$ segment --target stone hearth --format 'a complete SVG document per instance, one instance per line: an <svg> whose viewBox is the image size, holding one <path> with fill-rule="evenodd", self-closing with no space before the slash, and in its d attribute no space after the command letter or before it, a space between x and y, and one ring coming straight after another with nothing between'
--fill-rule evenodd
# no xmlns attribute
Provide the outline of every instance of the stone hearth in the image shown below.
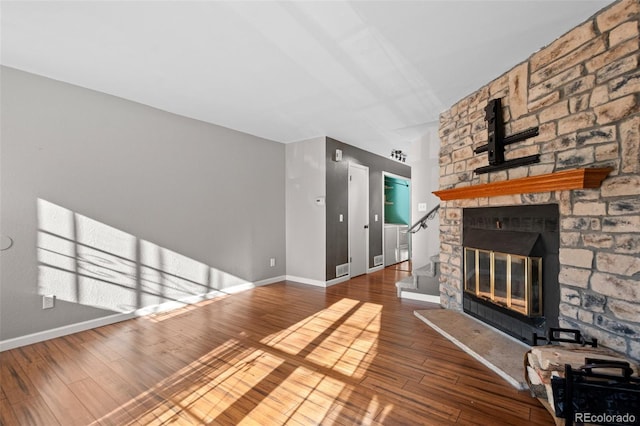
<svg viewBox="0 0 640 426"><path fill-rule="evenodd" d="M526 193L492 194L460 199L443 198L440 216L441 306L462 311L463 259L463 208L557 204L560 215L559 227L558 320L560 327L580 329L585 336L597 338L602 345L623 353L635 360L640 360L640 106L639 35L640 1L625 0L614 3L509 71L451 107L440 118L440 192L486 184L515 180L584 168L612 169L600 186L583 189L548 190L544 187ZM474 154L474 149L488 142L484 108L491 99L502 98L506 136L534 127L539 127L539 135L506 147L505 158L509 159L539 154L539 163L484 174L475 174L474 169L488 165L486 153Z"/></svg>

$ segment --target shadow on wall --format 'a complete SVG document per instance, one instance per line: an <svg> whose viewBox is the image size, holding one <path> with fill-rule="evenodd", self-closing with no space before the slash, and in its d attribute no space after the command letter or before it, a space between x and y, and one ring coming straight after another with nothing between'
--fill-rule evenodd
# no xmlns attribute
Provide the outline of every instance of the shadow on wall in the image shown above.
<svg viewBox="0 0 640 426"><path fill-rule="evenodd" d="M60 300L122 313L127 313L146 308L151 312L173 308L170 302L177 302L177 306L224 294L223 289L232 287L236 290L243 285L249 288L254 287L252 283L179 254L42 199L37 200L38 223L37 251L38 261L38 293L42 295L54 295Z"/></svg>

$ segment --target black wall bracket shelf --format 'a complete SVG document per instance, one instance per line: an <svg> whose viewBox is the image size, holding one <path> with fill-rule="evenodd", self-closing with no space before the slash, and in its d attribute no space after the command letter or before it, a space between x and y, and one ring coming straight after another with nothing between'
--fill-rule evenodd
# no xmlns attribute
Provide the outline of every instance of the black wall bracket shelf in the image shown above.
<svg viewBox="0 0 640 426"><path fill-rule="evenodd" d="M519 142L538 135L539 133L539 127L534 127L505 137L503 116L502 111L501 98L497 98L489 101L485 109L486 114L485 118L488 124L488 144L475 148L474 153L478 153L487 152L489 162L488 166L480 167L474 170L475 174L480 174L508 169L516 167L540 162L540 154L532 155L509 160L505 160L505 146Z"/></svg>

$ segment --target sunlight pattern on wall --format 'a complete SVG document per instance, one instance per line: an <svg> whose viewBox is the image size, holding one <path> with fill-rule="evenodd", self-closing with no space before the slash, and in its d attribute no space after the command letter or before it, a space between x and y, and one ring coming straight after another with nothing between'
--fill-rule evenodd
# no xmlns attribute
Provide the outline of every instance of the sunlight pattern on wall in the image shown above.
<svg viewBox="0 0 640 426"><path fill-rule="evenodd" d="M190 302L192 298L200 296L210 297L225 294L219 291L234 286L251 284L245 280L211 267L203 263L139 238L103 223L42 199L38 199L38 229L37 252L39 268L38 285L39 294L55 295L57 299L117 312L130 312L171 302ZM164 309L173 308L175 305L167 305Z"/></svg>

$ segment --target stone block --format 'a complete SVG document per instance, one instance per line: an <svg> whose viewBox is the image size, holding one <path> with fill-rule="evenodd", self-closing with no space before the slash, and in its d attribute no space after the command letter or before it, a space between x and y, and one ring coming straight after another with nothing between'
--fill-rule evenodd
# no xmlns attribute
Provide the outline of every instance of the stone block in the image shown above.
<svg viewBox="0 0 640 426"><path fill-rule="evenodd" d="M542 192L540 193L531 193L522 195L522 202L528 204L544 204L548 203L551 199L551 192Z"/></svg>
<svg viewBox="0 0 640 426"><path fill-rule="evenodd" d="M581 297L580 292L574 289L566 287L562 287L560 290L560 301L568 304L576 306L580 306L581 302Z"/></svg>
<svg viewBox="0 0 640 426"><path fill-rule="evenodd" d="M604 84L608 81L609 97L613 99L635 92L638 86L638 73L622 76L624 74L638 69L638 60L637 56L632 56L623 58L599 70L597 74L597 84Z"/></svg>
<svg viewBox="0 0 640 426"><path fill-rule="evenodd" d="M636 254L640 253L640 234L631 235L627 234L622 235L615 235L615 251L619 253Z"/></svg>
<svg viewBox="0 0 640 426"><path fill-rule="evenodd" d="M583 93L569 98L569 112L572 114L587 110L589 106L590 93Z"/></svg>
<svg viewBox="0 0 640 426"><path fill-rule="evenodd" d="M569 82L581 77L582 73L582 65L578 65L555 76L550 79L532 87L529 92L529 97L531 100L535 100L539 98L545 97L554 91L560 88Z"/></svg>
<svg viewBox="0 0 640 426"><path fill-rule="evenodd" d="M488 97L494 98L499 97L503 97L499 95L505 94L508 89L508 74L504 74L499 77L489 84L488 89L489 95Z"/></svg>
<svg viewBox="0 0 640 426"><path fill-rule="evenodd" d="M640 257L627 255L599 252L596 256L596 266L598 271L619 274L617 275L631 276L640 272Z"/></svg>
<svg viewBox="0 0 640 426"><path fill-rule="evenodd" d="M579 47L588 42L596 37L595 29L592 21L588 21L570 31L556 40L548 46L531 56L530 61L531 71L534 72L568 54Z"/></svg>
<svg viewBox="0 0 640 426"><path fill-rule="evenodd" d="M480 200L478 199L461 199L463 200L458 200L457 204L456 202L457 207L463 208L470 207L479 207Z"/></svg>
<svg viewBox="0 0 640 426"><path fill-rule="evenodd" d="M593 251L585 249L560 248L559 253L559 259L561 265L570 266L574 266L580 268L585 268L589 269L592 267L594 255Z"/></svg>
<svg viewBox="0 0 640 426"><path fill-rule="evenodd" d="M562 93L563 91L565 98L579 93L592 90L595 86L596 82L596 77L593 75L588 75L583 77L582 77L575 80L566 85L562 89Z"/></svg>
<svg viewBox="0 0 640 426"><path fill-rule="evenodd" d="M612 332L608 330L604 330L594 326L582 325L577 328L580 328L587 339L594 338L598 339L599 346L603 346L622 353L627 353L627 339Z"/></svg>
<svg viewBox="0 0 640 426"><path fill-rule="evenodd" d="M574 51L533 73L530 80L532 85L538 84L571 67L584 62L605 51L606 49L606 35L601 35L583 45Z"/></svg>
<svg viewBox="0 0 640 426"><path fill-rule="evenodd" d="M596 119L596 117L592 112L588 111L584 111L579 113L568 116L562 119L558 123L558 134L562 135L574 132L590 127L592 127ZM611 101L610 103L604 105L598 108L603 108L607 105L611 105ZM602 124L607 124L605 123L599 123ZM614 111L618 111L617 109Z"/></svg>
<svg viewBox="0 0 640 426"><path fill-rule="evenodd" d="M559 119L569 115L568 100L564 100L545 108L539 112L538 116L541 123L543 123Z"/></svg>
<svg viewBox="0 0 640 426"><path fill-rule="evenodd" d="M516 133L532 127L536 127L538 124L538 118L534 115L528 115L530 116L523 117L518 120L511 122L511 133Z"/></svg>
<svg viewBox="0 0 640 426"><path fill-rule="evenodd" d="M557 138L550 141L542 145L542 152L557 152L577 147L577 133L571 133Z"/></svg>
<svg viewBox="0 0 640 426"><path fill-rule="evenodd" d="M637 340L630 340L629 343L629 348L628 353L629 357L634 358L632 359L639 360L640 358L640 340L636 341Z"/></svg>
<svg viewBox="0 0 640 426"><path fill-rule="evenodd" d="M592 108L606 103L610 100L608 90L608 85L601 85L596 87L595 87L591 93L589 105Z"/></svg>
<svg viewBox="0 0 640 426"><path fill-rule="evenodd" d="M584 323L592 324L593 323L594 315L592 312L582 309L578 309L578 313L577 318L580 321Z"/></svg>
<svg viewBox="0 0 640 426"><path fill-rule="evenodd" d="M559 310L560 314L566 317L573 319L577 319L578 308L575 306L570 305L565 303L560 303L559 308Z"/></svg>
<svg viewBox="0 0 640 426"><path fill-rule="evenodd" d="M546 174L551 173L555 170L555 164L541 164L537 165L533 165L529 167L529 175L532 176L542 175ZM544 158L544 154L541 158L541 162L543 163L547 163L546 161L542 161L543 157Z"/></svg>
<svg viewBox="0 0 640 426"><path fill-rule="evenodd" d="M581 201L579 202L590 201L596 201L600 199L600 194L598 189L580 189L574 190L572 192L573 197L576 202Z"/></svg>
<svg viewBox="0 0 640 426"><path fill-rule="evenodd" d="M613 142L615 143L610 143L598 146L596 146L595 151L595 161L603 161L617 159L621 156L620 155L619 146L617 142Z"/></svg>
<svg viewBox="0 0 640 426"><path fill-rule="evenodd" d="M538 154L540 153L540 145L538 144L517 144L512 146L507 147L505 155L506 155L507 159L518 158L531 155ZM519 145L524 145L520 147Z"/></svg>
<svg viewBox="0 0 640 426"><path fill-rule="evenodd" d="M639 13L640 13L640 5L637 0L624 0L618 3L614 3L611 7L599 14L596 18L596 22L599 30L602 32L608 31L616 27Z"/></svg>
<svg viewBox="0 0 640 426"><path fill-rule="evenodd" d="M570 246L568 247L573 247L577 246L581 239L581 233L577 232L562 232L560 235L560 244L565 247Z"/></svg>
<svg viewBox="0 0 640 426"><path fill-rule="evenodd" d="M447 208L445 212L445 218L448 220L460 220L462 217L462 210L458 208Z"/></svg>
<svg viewBox="0 0 640 426"><path fill-rule="evenodd" d="M640 195L640 176L636 175L625 175L621 176L617 176L608 178L603 181L601 188L601 193L603 197L614 197L634 195Z"/></svg>
<svg viewBox="0 0 640 426"><path fill-rule="evenodd" d="M521 203L519 195L505 195L499 196L489 198L489 205L492 206L518 205Z"/></svg>
<svg viewBox="0 0 640 426"><path fill-rule="evenodd" d="M463 161L473 157L474 156L473 149L470 145L461 149L456 150L452 152L452 160L455 162L459 161Z"/></svg>
<svg viewBox="0 0 640 426"><path fill-rule="evenodd" d="M574 204L573 213L574 216L604 216L606 213L606 203L600 202L578 202Z"/></svg>
<svg viewBox="0 0 640 426"><path fill-rule="evenodd" d="M584 147L586 148L574 149L558 153L557 158L557 163L558 167L564 168L581 166L593 164L595 156L595 149L592 147Z"/></svg>
<svg viewBox="0 0 640 426"><path fill-rule="evenodd" d="M627 215L640 214L640 198L629 198L625 199L612 201L609 203L608 214L611 215Z"/></svg>
<svg viewBox="0 0 640 426"><path fill-rule="evenodd" d="M595 233L591 233L582 235L582 241L584 246L597 248L604 249L613 247L614 243L614 238L611 234Z"/></svg>
<svg viewBox="0 0 640 426"><path fill-rule="evenodd" d="M597 144L607 142L612 142L617 141L616 136L617 134L615 126L603 126L601 127L584 131L578 131L576 139L576 144L579 146L591 144Z"/></svg>
<svg viewBox="0 0 640 426"><path fill-rule="evenodd" d="M564 230L588 230L590 226L590 222L586 218L576 217L565 217L561 219L561 228Z"/></svg>
<svg viewBox="0 0 640 426"><path fill-rule="evenodd" d="M557 136L557 124L554 122L550 122L546 123L539 124L539 135L529 140L535 143L549 141L553 139Z"/></svg>
<svg viewBox="0 0 640 426"><path fill-rule="evenodd" d="M513 68L508 74L509 100L509 108L512 119L517 119L528 112L527 107L528 100L527 96L528 92L528 63L525 62Z"/></svg>
<svg viewBox="0 0 640 426"><path fill-rule="evenodd" d="M595 315L595 324L615 334L624 336L625 337L633 339L637 339L640 338L640 325L636 325L628 323L611 318L604 315Z"/></svg>
<svg viewBox="0 0 640 426"><path fill-rule="evenodd" d="M585 65L588 73L593 73L605 66L621 58L632 54L638 50L639 42L637 39L632 39L625 42L621 43L588 61L587 61Z"/></svg>
<svg viewBox="0 0 640 426"><path fill-rule="evenodd" d="M638 21L628 21L618 26L610 31L609 36L609 46L614 46L621 42L638 36Z"/></svg>
<svg viewBox="0 0 640 426"><path fill-rule="evenodd" d="M594 272L591 278L590 283L591 290L600 294L623 300L640 300L640 282L636 279L619 277L608 273Z"/></svg>
<svg viewBox="0 0 640 426"><path fill-rule="evenodd" d="M508 178L509 180L526 177L528 176L528 169L525 167L519 167L521 168L516 168L510 169L506 172L508 172Z"/></svg>
<svg viewBox="0 0 640 426"><path fill-rule="evenodd" d="M607 305L609 309L614 315L617 318L626 321L634 322L636 323L640 322L640 303L632 303L625 301L614 299L609 299Z"/></svg>
<svg viewBox="0 0 640 426"><path fill-rule="evenodd" d="M591 218L590 221L590 229L596 231L601 230L601 222L599 218Z"/></svg>
<svg viewBox="0 0 640 426"><path fill-rule="evenodd" d="M628 216L623 216L609 217L603 218L603 232L620 233L640 233L640 216L636 215L632 215Z"/></svg>
<svg viewBox="0 0 640 426"><path fill-rule="evenodd" d="M456 162L453 166L453 172L455 173L459 173L463 172L467 169L466 167L466 163L464 162Z"/></svg>
<svg viewBox="0 0 640 426"><path fill-rule="evenodd" d="M592 312L604 312L607 301L607 299L605 296L590 292L583 292L582 295L581 306L586 309Z"/></svg>
<svg viewBox="0 0 640 426"><path fill-rule="evenodd" d="M529 102L528 106L528 110L533 113L540 109L553 104L560 100L560 91L555 91L547 95L535 100L536 101Z"/></svg>
<svg viewBox="0 0 640 426"><path fill-rule="evenodd" d="M627 173L640 173L640 116L636 116L620 123L620 136L622 152L622 172Z"/></svg>

